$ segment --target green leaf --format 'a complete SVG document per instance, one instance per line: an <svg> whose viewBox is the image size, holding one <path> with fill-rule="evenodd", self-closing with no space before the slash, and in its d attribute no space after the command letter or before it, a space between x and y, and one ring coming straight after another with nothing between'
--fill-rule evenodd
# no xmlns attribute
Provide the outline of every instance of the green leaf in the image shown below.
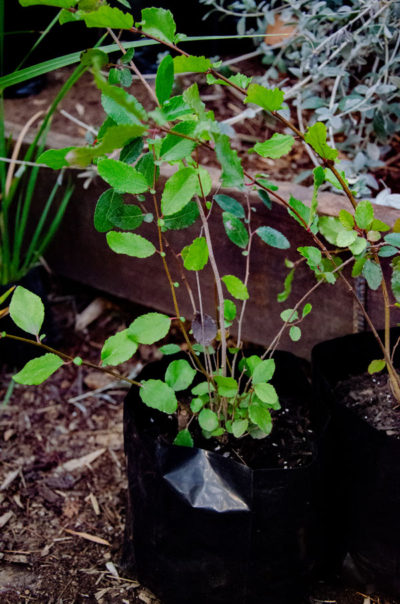
<svg viewBox="0 0 400 604"><path fill-rule="evenodd" d="M249 235L247 230L243 223L235 216L229 212L223 212L223 222L226 233L228 237L234 244L243 249L247 247L249 240Z"/></svg>
<svg viewBox="0 0 400 604"><path fill-rule="evenodd" d="M281 319L285 322L289 322L289 323L297 320L298 318L298 311L291 308L288 308L281 312L280 315Z"/></svg>
<svg viewBox="0 0 400 604"><path fill-rule="evenodd" d="M313 187L313 194L311 203L310 212L309 218L307 223L309 227L312 224L317 211L318 205L318 192L320 187L325 181L325 175L324 170L321 166L317 166L313 171L313 176L314 180Z"/></svg>
<svg viewBox="0 0 400 604"><path fill-rule="evenodd" d="M237 420L233 420L231 428L232 428L232 432L235 437L236 438L240 438L246 431L248 427L248 420L246 419L241 419Z"/></svg>
<svg viewBox="0 0 400 604"><path fill-rule="evenodd" d="M170 97L172 91L174 79L174 65L172 57L168 53L163 59L160 64L158 68L156 77L155 86L156 95L158 100L161 105Z"/></svg>
<svg viewBox="0 0 400 604"><path fill-rule="evenodd" d="M179 431L176 437L173 442L174 445L186 447L192 447L194 446L194 442L192 437L188 429L184 429Z"/></svg>
<svg viewBox="0 0 400 604"><path fill-rule="evenodd" d="M166 371L165 378L165 382L175 391L179 391L187 389L191 384L196 374L196 370L184 359L175 360L170 363Z"/></svg>
<svg viewBox="0 0 400 604"><path fill-rule="evenodd" d="M277 300L278 302L282 302L286 301L289 296L291 292L295 269L293 268L292 268L287 275L284 281L284 290L277 295Z"/></svg>
<svg viewBox="0 0 400 604"><path fill-rule="evenodd" d="M2 294L0 294L0 305L4 303L9 296L11 295L15 288L15 286L12 286Z"/></svg>
<svg viewBox="0 0 400 604"><path fill-rule="evenodd" d="M140 316L135 319L128 328L131 335L138 343L149 345L154 343L165 337L168 333L171 325L171 321L169 317L161 313L151 312Z"/></svg>
<svg viewBox="0 0 400 604"><path fill-rule="evenodd" d="M354 218L352 214L351 214L346 210L343 209L339 211L339 219L342 225L346 228L352 230L354 227Z"/></svg>
<svg viewBox="0 0 400 604"><path fill-rule="evenodd" d="M275 132L271 138L262 143L257 143L254 147L249 150L249 152L254 151L263 157L268 158L279 158L289 153L291 150L294 143L294 138L290 135L283 135Z"/></svg>
<svg viewBox="0 0 400 604"><path fill-rule="evenodd" d="M378 219L374 219L372 222L371 227L371 229L376 231L383 232L389 231L391 227L387 224Z"/></svg>
<svg viewBox="0 0 400 604"><path fill-rule="evenodd" d="M219 424L218 416L211 410L206 408L201 410L198 417L198 421L201 428L207 432L212 432L218 428Z"/></svg>
<svg viewBox="0 0 400 604"><path fill-rule="evenodd" d="M360 276L362 273L363 268L365 263L367 259L363 257L356 260L353 266L352 273L352 277L354 278Z"/></svg>
<svg viewBox="0 0 400 604"><path fill-rule="evenodd" d="M213 198L222 210L229 212L235 216L239 218L245 218L245 212L243 206L235 199L227 195L223 194L216 194Z"/></svg>
<svg viewBox="0 0 400 604"><path fill-rule="evenodd" d="M134 230L138 228L142 223L144 218L142 210L137 206L133 204L124 204L115 208L111 210L110 219L115 227L125 230Z"/></svg>
<svg viewBox="0 0 400 604"><path fill-rule="evenodd" d="M244 101L246 103L253 103L268 111L276 111L282 108L282 105L284 97L284 93L277 88L272 89L268 89L258 84L250 84L247 92L247 96Z"/></svg>
<svg viewBox="0 0 400 604"><path fill-rule="evenodd" d="M382 360L372 360L368 367L368 373L371 374L377 373L383 370L386 366L386 362L383 358Z"/></svg>
<svg viewBox="0 0 400 604"><path fill-rule="evenodd" d="M378 255L380 257L390 257L399 253L398 249L392 246L388 245L385 245L379 250Z"/></svg>
<svg viewBox="0 0 400 604"><path fill-rule="evenodd" d="M400 248L400 233L396 232L394 232L385 236L384 239L387 243L393 246Z"/></svg>
<svg viewBox="0 0 400 604"><path fill-rule="evenodd" d="M356 223L359 228L364 230L369 229L374 219L374 211L371 202L367 201L362 201L358 203L355 212L355 217Z"/></svg>
<svg viewBox="0 0 400 604"><path fill-rule="evenodd" d="M168 10L161 8L156 8L152 7L143 9L141 14L142 18L141 26L143 31L165 42L173 43L175 38L176 26L172 13Z"/></svg>
<svg viewBox="0 0 400 604"><path fill-rule="evenodd" d="M163 120L172 121L189 113L191 113L191 109L184 99L183 95L178 95L168 99L164 102L162 106L160 115ZM151 115L155 115L157 118L157 112Z"/></svg>
<svg viewBox="0 0 400 604"><path fill-rule="evenodd" d="M171 133L165 137L161 145L160 156L164 161L175 161L189 158L196 145L196 142ZM178 134L182 134L185 136L193 136L196 127L196 123L192 121L185 121L176 125L171 132L175 132Z"/></svg>
<svg viewBox="0 0 400 604"><path fill-rule="evenodd" d="M139 391L142 401L148 406L168 414L172 414L176 411L178 403L174 390L161 380L151 379L141 383L143 384Z"/></svg>
<svg viewBox="0 0 400 604"><path fill-rule="evenodd" d="M357 237L352 244L349 245L349 248L353 255L357 256L362 253L363 253L367 246L367 241L362 237Z"/></svg>
<svg viewBox="0 0 400 604"><path fill-rule="evenodd" d="M143 237L139 235L131 233L124 233L113 231L109 231L106 236L108 245L115 253L124 254L134 257L145 258L152 256L156 251L156 249L152 243Z"/></svg>
<svg viewBox="0 0 400 604"><path fill-rule="evenodd" d="M138 158L143 150L144 142L142 137L137 137L127 143L123 148L120 153L119 160L125 163L129 164L133 164Z"/></svg>
<svg viewBox="0 0 400 604"><path fill-rule="evenodd" d="M136 170L146 179L148 187L151 188L153 187L154 177L158 178L159 172L159 168L155 166L153 153L150 151L142 156L136 164Z"/></svg>
<svg viewBox="0 0 400 604"><path fill-rule="evenodd" d="M343 230L338 233L336 240L336 244L340 247L347 247L351 245L355 242L357 238L357 234L356 231L353 231Z"/></svg>
<svg viewBox="0 0 400 604"><path fill-rule="evenodd" d="M205 403L201 398L195 398L191 400L190 406L191 410L193 413L197 413L204 407Z"/></svg>
<svg viewBox="0 0 400 604"><path fill-rule="evenodd" d="M249 416L252 422L258 426L266 435L270 434L272 427L272 421L270 413L268 409L261 405L257 403L252 403L249 408Z"/></svg>
<svg viewBox="0 0 400 604"><path fill-rule="evenodd" d="M207 243L205 237L198 237L189 245L182 249L181 253L184 263L184 267L188 270L192 270L197 271L202 270L207 263L209 254L208 249Z"/></svg>
<svg viewBox="0 0 400 604"><path fill-rule="evenodd" d="M248 87L252 79L252 78L240 73L235 74L228 77L229 82L244 89ZM230 84L220 78L217 78L210 73L206 77L208 85L217 84L222 85L229 86Z"/></svg>
<svg viewBox="0 0 400 604"><path fill-rule="evenodd" d="M231 322L236 318L237 311L236 306L231 300L225 298L224 303L224 317L226 321Z"/></svg>
<svg viewBox="0 0 400 604"><path fill-rule="evenodd" d="M203 56L189 56L179 55L173 58L174 70L176 74L185 72L202 73L206 72L212 68L212 64L211 61Z"/></svg>
<svg viewBox="0 0 400 604"><path fill-rule="evenodd" d="M278 397L277 393L275 389L271 384L267 383L258 383L254 385L254 390L259 399L263 402L269 405L274 406L278 401Z"/></svg>
<svg viewBox="0 0 400 604"><path fill-rule="evenodd" d="M69 163L66 159L66 157L70 151L75 149L75 147L68 147L61 149L50 149L43 152L37 159L37 163L44 164L53 169L56 170L69 166Z"/></svg>
<svg viewBox="0 0 400 604"><path fill-rule="evenodd" d="M326 140L327 135L325 123L324 125L322 122L317 122L307 130L304 140L314 149L319 156L325 159L331 160L335 160L338 155L338 151L332 148L327 145Z"/></svg>
<svg viewBox="0 0 400 604"><path fill-rule="evenodd" d="M221 182L223 187L243 188L244 176L241 161L236 151L232 149L228 135L222 134L215 134L214 137L216 154L222 169Z"/></svg>
<svg viewBox="0 0 400 604"><path fill-rule="evenodd" d="M13 380L18 383L24 385L39 385L47 379L58 369L65 363L57 354L47 353L40 357L30 360L17 374L13 376Z"/></svg>
<svg viewBox="0 0 400 604"><path fill-rule="evenodd" d="M194 387L192 388L191 392L196 396L200 396L207 395L208 397L209 392L213 392L216 390L211 382L203 381L198 384Z"/></svg>
<svg viewBox="0 0 400 604"><path fill-rule="evenodd" d="M272 207L272 202L268 193L268 192L262 189L258 189L257 192L264 205L269 209L273 208Z"/></svg>
<svg viewBox="0 0 400 604"><path fill-rule="evenodd" d="M79 0L19 0L20 6L27 7L35 5L43 5L57 7L62 8L66 8L66 9L74 7Z"/></svg>
<svg viewBox="0 0 400 604"><path fill-rule="evenodd" d="M400 268L394 265L391 280L391 285L393 294L397 302L400 302Z"/></svg>
<svg viewBox="0 0 400 604"><path fill-rule="evenodd" d="M249 296L248 290L246 286L240 279L233 275L225 275L221 280L223 281L229 293L236 299L243 300L248 300Z"/></svg>
<svg viewBox="0 0 400 604"><path fill-rule="evenodd" d="M12 320L19 328L28 333L37 336L39 333L43 323L44 317L44 306L39 296L33 293L21 286L17 286L13 294L9 307L9 312Z"/></svg>
<svg viewBox="0 0 400 604"><path fill-rule="evenodd" d="M174 214L164 217L164 223L163 230L178 230L186 228L192 225L196 221L199 216L199 211L196 203L191 201L187 205L178 212Z"/></svg>
<svg viewBox="0 0 400 604"><path fill-rule="evenodd" d="M116 124L125 125L133 124L142 125L140 120L146 119L147 114L141 103L126 91L120 87L111 85L97 77L95 80L97 85L103 93L101 97L101 102L105 112Z"/></svg>
<svg viewBox="0 0 400 604"><path fill-rule="evenodd" d="M366 280L371 290L377 290L380 286L382 282L383 276L382 271L379 265L375 262L369 259L367 259L362 269L362 273Z"/></svg>
<svg viewBox="0 0 400 604"><path fill-rule="evenodd" d="M100 6L96 11L84 12L82 16L88 28L94 27L98 28L125 29L129 29L133 27L133 17L129 13L125 13L119 9L108 6Z"/></svg>
<svg viewBox="0 0 400 604"><path fill-rule="evenodd" d="M110 68L108 80L110 84L116 85L120 85L123 87L127 88L131 86L133 80L133 76L128 66L123 68Z"/></svg>
<svg viewBox="0 0 400 604"><path fill-rule="evenodd" d="M318 221L317 217L312 218L312 214L311 209L302 202L302 201L295 198L291 195L289 199L289 204L292 209L288 209L288 213L304 228L314 233L318 232Z"/></svg>
<svg viewBox="0 0 400 604"><path fill-rule="evenodd" d="M307 263L310 268L315 271L322 269L321 262L322 264L322 255L321 251L317 248L313 246L304 246L297 248L298 252L307 259Z"/></svg>
<svg viewBox="0 0 400 604"><path fill-rule="evenodd" d="M289 335L292 341L295 342L299 341L301 337L301 329L297 326L291 326L291 327L289 331Z"/></svg>
<svg viewBox="0 0 400 604"><path fill-rule="evenodd" d="M113 189L107 189L100 197L97 202L94 214L94 223L95 229L99 232L106 232L112 229L116 225L111 221L111 217L116 209L116 208L124 206L124 198Z"/></svg>
<svg viewBox="0 0 400 604"><path fill-rule="evenodd" d="M302 314L302 318L305 318L312 310L312 305L309 303L307 303L303 308Z"/></svg>
<svg viewBox="0 0 400 604"><path fill-rule="evenodd" d="M159 350L162 354L167 355L172 355L181 352L181 349L179 345L175 344L167 344L159 348Z"/></svg>
<svg viewBox="0 0 400 604"><path fill-rule="evenodd" d="M104 344L101 353L102 366L117 365L130 359L134 355L138 348L138 344L134 339L128 329L124 329L107 339Z"/></svg>
<svg viewBox="0 0 400 604"><path fill-rule="evenodd" d="M205 113L205 105L200 96L198 86L196 82L188 88L183 92L183 98L188 107L195 113L200 117L203 117Z"/></svg>
<svg viewBox="0 0 400 604"><path fill-rule="evenodd" d="M196 194L202 197L206 197L210 192L212 188L212 179L209 172L202 166L197 167L197 174L198 178L197 179Z"/></svg>
<svg viewBox="0 0 400 604"><path fill-rule="evenodd" d="M108 184L119 192L124 193L138 194L147 191L149 187L146 178L137 170L131 166L121 161L112 159L103 159L98 162L98 170L99 174Z"/></svg>
<svg viewBox="0 0 400 604"><path fill-rule="evenodd" d="M274 373L275 369L275 363L274 359L268 359L266 360L262 360L255 368L252 374L252 379L253 385L260 383L267 382L271 379Z"/></svg>
<svg viewBox="0 0 400 604"><path fill-rule="evenodd" d="M235 396L238 392L238 383L233 377L215 376L215 381L217 385L218 394L223 397L227 397L230 398Z"/></svg>
<svg viewBox="0 0 400 604"><path fill-rule="evenodd" d="M175 214L187 205L194 195L197 187L198 177L195 169L188 167L179 170L170 177L167 181L161 199L161 207L163 214L167 216L170 215Z"/></svg>
<svg viewBox="0 0 400 604"><path fill-rule="evenodd" d="M273 247L280 249L287 249L291 246L288 240L281 232L271 227L263 226L256 230L257 235L267 244Z"/></svg>

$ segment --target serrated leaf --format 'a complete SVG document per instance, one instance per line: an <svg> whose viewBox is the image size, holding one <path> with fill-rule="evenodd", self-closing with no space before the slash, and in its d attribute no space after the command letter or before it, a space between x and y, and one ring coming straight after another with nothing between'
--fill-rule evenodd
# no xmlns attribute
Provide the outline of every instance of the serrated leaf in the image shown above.
<svg viewBox="0 0 400 604"><path fill-rule="evenodd" d="M393 246L400 248L400 233L394 232L385 236L384 239L387 243Z"/></svg>
<svg viewBox="0 0 400 604"><path fill-rule="evenodd" d="M171 176L166 182L161 201L161 207L163 214L167 216L175 214L187 205L194 195L197 187L198 177L195 169L188 167L180 170Z"/></svg>
<svg viewBox="0 0 400 604"><path fill-rule="evenodd" d="M289 296L291 292L292 284L294 276L294 272L295 270L294 268L289 271L284 281L284 290L277 295L277 300L278 302L282 302L286 301Z"/></svg>
<svg viewBox="0 0 400 604"><path fill-rule="evenodd" d="M318 222L317 217L311 218L311 211L309 207L305 205L302 201L295 198L291 195L289 199L289 206L293 209L288 209L288 212L302 227L307 229L314 233L318 232Z"/></svg>
<svg viewBox="0 0 400 604"><path fill-rule="evenodd" d="M209 346L214 339L217 335L217 325L213 318L209 315L204 313L201 315L200 313L196 313L195 317L192 322L191 326L194 338L197 342L203 346Z"/></svg>
<svg viewBox="0 0 400 604"><path fill-rule="evenodd" d="M221 182L223 187L228 187L243 188L244 174L240 159L236 150L233 150L230 144L230 140L228 136L224 134L218 134L214 136L216 156L222 168Z"/></svg>
<svg viewBox="0 0 400 604"><path fill-rule="evenodd" d="M102 366L117 365L130 359L134 355L138 348L138 344L131 335L129 329L125 329L110 337L105 341L101 353Z"/></svg>
<svg viewBox="0 0 400 604"><path fill-rule="evenodd" d="M45 151L38 157L37 162L41 164L44 164L53 169L56 170L69 166L69 162L67 161L66 157L70 151L75 149L75 147L69 147L61 149L50 149Z"/></svg>
<svg viewBox="0 0 400 604"><path fill-rule="evenodd" d="M188 270L192 270L197 271L202 270L208 261L208 255L209 255L207 243L205 237L198 237L189 245L182 249L181 253L183 258L184 266Z"/></svg>
<svg viewBox="0 0 400 604"><path fill-rule="evenodd" d="M137 194L145 192L149 187L147 180L140 172L131 166L121 161L112 159L103 159L98 162L98 171L100 176L112 187L118 192L125 193Z"/></svg>
<svg viewBox="0 0 400 604"><path fill-rule="evenodd" d="M172 121L187 114L191 113L191 109L189 105L185 102L183 94L171 97L164 102L160 111L160 115L163 120ZM152 115L157 117L157 113L155 111Z"/></svg>
<svg viewBox="0 0 400 604"><path fill-rule="evenodd" d="M174 390L163 381L151 379L144 382L142 382L142 386L139 391L142 401L148 406L168 414L171 414L175 412L178 404Z"/></svg>
<svg viewBox="0 0 400 604"><path fill-rule="evenodd" d="M246 286L240 279L233 275L225 275L221 280L223 281L229 293L236 299L243 300L248 300L249 296L248 290Z"/></svg>
<svg viewBox="0 0 400 604"><path fill-rule="evenodd" d="M280 249L288 249L290 246L288 239L279 231L271 227L264 226L260 227L256 230L257 235L261 238L263 242L273 247Z"/></svg>
<svg viewBox="0 0 400 604"><path fill-rule="evenodd" d="M215 381L217 385L217 391L220 396L225 397L231 398L235 396L238 392L238 382L232 377L219 376L215 376Z"/></svg>
<svg viewBox="0 0 400 604"><path fill-rule="evenodd" d="M354 227L354 219L353 215L348 212L347 210L341 209L338 216L341 223L345 228L352 230Z"/></svg>
<svg viewBox="0 0 400 604"><path fill-rule="evenodd" d="M283 135L275 132L271 138L262 143L257 143L254 147L249 150L249 152L254 151L263 157L268 158L279 158L289 153L291 150L294 143L294 138L290 135Z"/></svg>
<svg viewBox="0 0 400 604"><path fill-rule="evenodd" d="M236 318L237 310L236 306L233 301L229 300L230 299L225 299L224 302L224 317L226 321L231 322Z"/></svg>
<svg viewBox="0 0 400 604"><path fill-rule="evenodd" d="M248 427L248 420L246 419L239 419L233 421L231 426L232 432L235 438L240 438L246 431Z"/></svg>
<svg viewBox="0 0 400 604"><path fill-rule="evenodd" d="M261 405L257 403L252 403L249 408L249 416L252 422L258 426L266 435L270 434L272 427L272 421L270 413L268 409Z"/></svg>
<svg viewBox="0 0 400 604"><path fill-rule="evenodd" d="M179 134L183 134L185 136L193 136L196 128L196 122L190 121L184 121L173 128L170 134L165 137L161 145L160 156L164 161L174 161L189 158L196 145L195 141L179 136ZM177 135L172 134L175 131Z"/></svg>
<svg viewBox="0 0 400 604"><path fill-rule="evenodd" d="M366 280L370 289L376 290L381 286L383 276L381 268L377 263L369 259L367 259L362 269L362 273Z"/></svg>
<svg viewBox="0 0 400 604"><path fill-rule="evenodd" d="M317 210L318 206L318 192L320 187L325 181L325 174L322 166L318 166L314 168L313 173L314 182L313 185L313 194L311 203L309 216L307 224L310 227L313 222L316 215Z"/></svg>
<svg viewBox="0 0 400 604"><path fill-rule="evenodd" d="M295 342L299 341L301 337L301 329L297 326L291 326L291 327L289 331L289 335L292 341Z"/></svg>
<svg viewBox="0 0 400 604"><path fill-rule="evenodd" d="M207 432L212 432L218 428L219 424L218 416L211 410L206 408L201 410L198 416L198 421L201 428Z"/></svg>
<svg viewBox="0 0 400 604"><path fill-rule="evenodd" d="M391 280L391 285L393 294L397 302L400 302L400 269L395 266L394 265Z"/></svg>
<svg viewBox="0 0 400 604"><path fill-rule="evenodd" d="M250 84L247 92L247 96L244 101L244 103L253 103L268 111L276 111L282 108L282 105L284 97L284 93L277 88L272 89L268 89L258 84Z"/></svg>
<svg viewBox="0 0 400 604"><path fill-rule="evenodd" d="M309 267L313 270L321 270L322 256L321 251L317 248L313 246L305 246L297 248L300 254L307 259L307 263Z"/></svg>
<svg viewBox="0 0 400 604"><path fill-rule="evenodd" d="M187 389L191 384L196 374L196 370L184 359L179 359L171 362L168 367L165 374L165 382L175 391L179 391Z"/></svg>
<svg viewBox="0 0 400 604"><path fill-rule="evenodd" d="M369 229L373 221L374 217L374 211L371 202L367 201L362 201L358 203L355 212L355 218L357 226L361 229Z"/></svg>
<svg viewBox="0 0 400 604"><path fill-rule="evenodd" d="M147 115L146 111L139 101L122 88L109 84L98 77L95 77L96 84L102 92L101 101L104 111L116 124L123 125L135 124L142 125L140 121L146 119Z"/></svg>
<svg viewBox="0 0 400 604"><path fill-rule="evenodd" d="M374 219L372 222L371 227L372 230L375 230L380 232L384 232L389 231L391 227L387 224L378 219Z"/></svg>
<svg viewBox="0 0 400 604"><path fill-rule="evenodd" d="M247 230L243 223L235 216L229 212L223 212L223 223L225 231L228 237L234 244L243 249L247 247L249 240L249 235Z"/></svg>
<svg viewBox="0 0 400 604"><path fill-rule="evenodd" d="M192 447L194 446L194 442L192 437L188 429L184 429L179 431L173 442L174 445L186 447Z"/></svg>
<svg viewBox="0 0 400 604"><path fill-rule="evenodd" d="M228 77L229 82L233 84L242 88L246 89L251 82L252 78L240 73L235 74ZM216 78L213 74L209 73L207 76L207 83L211 85L214 84L229 86L230 84L220 78ZM212 66L216 69L215 65Z"/></svg>
<svg viewBox="0 0 400 604"><path fill-rule="evenodd" d="M110 68L108 80L110 84L116 85L120 85L123 87L127 88L131 85L133 80L133 76L129 68L126 67L120 68Z"/></svg>
<svg viewBox="0 0 400 604"><path fill-rule="evenodd" d="M338 151L330 147L326 142L327 135L325 123L324 125L322 122L317 122L308 129L305 135L304 139L314 150L321 157L325 159L331 160L335 160L338 155Z"/></svg>
<svg viewBox="0 0 400 604"><path fill-rule="evenodd" d="M382 359L382 360L372 360L368 367L368 373L371 374L377 373L383 370L386 366L386 361Z"/></svg>
<svg viewBox="0 0 400 604"><path fill-rule="evenodd" d="M119 160L125 163L129 164L133 164L138 158L143 150L144 142L142 137L137 137L127 143L123 148L120 153Z"/></svg>
<svg viewBox="0 0 400 604"><path fill-rule="evenodd" d="M229 212L235 216L239 218L245 218L245 212L243 206L235 199L230 196L223 194L216 194L213 198L222 210Z"/></svg>
<svg viewBox="0 0 400 604"><path fill-rule="evenodd" d="M176 354L182 351L179 345L175 344L167 344L159 348L159 351L166 356Z"/></svg>
<svg viewBox="0 0 400 604"><path fill-rule="evenodd" d="M18 383L24 385L39 385L47 379L65 363L59 356L51 353L47 353L40 357L30 360L17 374L13 376L13 380Z"/></svg>
<svg viewBox="0 0 400 604"><path fill-rule="evenodd" d="M187 205L178 212L169 216L165 216L163 229L168 230L178 230L186 228L192 225L196 221L199 216L199 211L196 203L191 201Z"/></svg>
<svg viewBox="0 0 400 604"><path fill-rule="evenodd" d="M159 66L157 72L155 84L155 89L156 95L158 100L161 105L170 97L172 91L174 79L174 65L172 57L169 54L164 57Z"/></svg>
<svg viewBox="0 0 400 604"><path fill-rule="evenodd" d="M212 179L207 169L202 166L198 166L197 171L198 178L197 181L196 194L204 198L209 194L212 188Z"/></svg>
<svg viewBox="0 0 400 604"><path fill-rule="evenodd" d="M275 371L275 363L274 359L266 359L257 364L252 374L252 379L253 385L260 383L267 382L272 378Z"/></svg>
<svg viewBox="0 0 400 604"><path fill-rule="evenodd" d="M44 306L39 296L33 293L21 286L17 286L12 296L9 307L9 313L13 321L19 328L28 333L37 336L39 333L43 323L44 317Z"/></svg>
<svg viewBox="0 0 400 604"><path fill-rule="evenodd" d="M152 7L143 9L141 14L142 18L141 27L143 32L147 33L163 41L172 43L174 42L176 27L172 13L168 10L161 8L156 8Z"/></svg>
<svg viewBox="0 0 400 604"><path fill-rule="evenodd" d="M115 253L124 254L134 257L141 258L146 258L152 256L156 251L156 249L152 243L143 237L139 235L131 233L124 233L113 231L109 231L106 236L108 245Z"/></svg>
<svg viewBox="0 0 400 604"><path fill-rule="evenodd" d="M149 188L153 187L154 178L157 180L159 173L159 166L156 167L154 161L153 153L150 151L142 156L136 164L136 169L145 179Z"/></svg>
<svg viewBox="0 0 400 604"><path fill-rule="evenodd" d="M173 58L174 69L175 73L193 72L194 73L202 73L206 72L212 68L212 64L211 61L203 56L192 56L179 55Z"/></svg>
<svg viewBox="0 0 400 604"><path fill-rule="evenodd" d="M104 6L100 6L97 10L88 12L83 12L82 17L88 28L94 27L98 28L129 29L133 27L133 17L129 13L125 13L116 7Z"/></svg>
<svg viewBox="0 0 400 604"><path fill-rule="evenodd" d="M171 325L171 321L169 317L161 313L154 312L150 312L136 318L131 324L128 329L131 336L138 342L142 344L150 345L164 338L168 333Z"/></svg>
<svg viewBox="0 0 400 604"><path fill-rule="evenodd" d="M340 247L347 247L354 243L357 239L357 235L356 231L341 230L337 235L336 240L336 244Z"/></svg>

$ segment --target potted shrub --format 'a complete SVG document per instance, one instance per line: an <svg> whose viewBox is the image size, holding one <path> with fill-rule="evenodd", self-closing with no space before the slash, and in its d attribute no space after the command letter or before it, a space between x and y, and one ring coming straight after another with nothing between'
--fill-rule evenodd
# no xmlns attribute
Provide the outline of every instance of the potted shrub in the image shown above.
<svg viewBox="0 0 400 604"><path fill-rule="evenodd" d="M355 260L353 273L362 272L371 285L378 288L379 251L397 253L397 233L380 237L389 227L374 219L370 202L357 203L344 174L334 165L338 152L327 144L325 124L317 122L303 134L283 113L284 93L277 88L267 89L240 73L227 79L211 60L181 51L172 14L164 9L144 8L141 22L134 24L131 15L116 7L66 0L53 0L62 9L61 22L83 20L88 27L106 27L123 54L106 79L107 54L97 49L85 52L81 63L92 71L107 117L93 146L45 151L38 160L53 168L96 164L99 174L109 187L99 198L94 217L95 228L104 233L112 251L142 259L158 253L168 280L175 310L173 319L160 313L147 313L106 341L101 352L102 369L115 375L113 367L133 356L139 344L152 344L165 338L174 322L181 334L182 346L168 344L160 348L166 358L157 368L150 368L137 380L125 406L125 439L128 462L130 505L127 522L126 560L135 564L139 576L168 602L245 602L249 601L292 602L299 596L301 583L316 560L315 481L320 471L318 458L291 469L265 467L264 445L283 404L294 415L309 397L307 382L299 364L291 357L274 354L284 329L289 329L293 341L301 337L300 323L312 309L306 298L319 286L344 279L354 297L356 293L343 270ZM283 325L267 351L245 350L241 335L250 285L251 249L256 242L284 250L291 246L284 234L266 225L252 230L253 207L239 205L231 189L255 188L268 208L273 197L305 230L305 245L297 250L317 276L317 283L302 299L282 312ZM230 131L205 107L195 83L176 95L173 75L184 72L204 73L208 83L232 86L243 98L273 115L286 130L256 144L252 150L265 158L277 158L289 152L297 138L309 146L321 163L314 171L314 192L311 208L295 198L284 200L265 174L253 175L245 170L229 138ZM169 50L158 67L154 92L138 72L132 51L126 52L112 28L143 36L164 45ZM8 311L16 324L36 338L34 344L46 350L39 337L44 313L40 300L20 286L13 293ZM222 219L229 244L243 250L243 265L236 274L220 275L208 224L213 219ZM13 379L22 384L39 384L65 362L86 363L47 348L46 354L28 363ZM318 190L328 180L343 190L356 218L344 208L337 218L318 217ZM214 152L221 168L220 193L210 196L212 183L200 160L203 152ZM145 108L126 90L132 70L137 74L152 100L152 109ZM175 289L185 286L194 314L190 326L180 312ZM389 349L382 344L382 356L397 391L399 387ZM249 441L259 449L261 458L238 464ZM173 251L168 241L168 230L182 231L182 248ZM159 169L165 163L174 167L161 192L158 188ZM292 262L279 300L287 301L296 264ZM215 287L205 292L200 276L209 270ZM23 0L22 4L38 4L41 0ZM339 251L353 254L342 261ZM398 270L394 267L395 295ZM17 339L12 334L2 333L4 338ZM235 330L235 339L230 339L229 329ZM325 239L336 247L327 249Z"/></svg>

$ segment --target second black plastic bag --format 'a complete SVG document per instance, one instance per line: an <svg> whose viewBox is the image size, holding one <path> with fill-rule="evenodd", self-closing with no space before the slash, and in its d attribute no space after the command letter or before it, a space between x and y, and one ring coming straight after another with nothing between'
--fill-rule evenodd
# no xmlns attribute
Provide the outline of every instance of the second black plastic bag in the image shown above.
<svg viewBox="0 0 400 604"><path fill-rule="evenodd" d="M144 406L141 402L137 389L133 388L125 401L124 424L129 486L129 501L126 530L124 561L135 573L142 584L148 587L166 604L296 604L302 601L302 594L317 556L317 537L316 482L320 468L314 456L308 465L293 469L254 469L212 451L171 445L156 437L154 425L161 434L171 432L171 423L174 419ZM300 403L310 399L309 385L294 355L281 353L276 356L277 368L275 383L280 397L296 394ZM166 365L161 362L147 367L140 378L148 379L163 374Z"/></svg>

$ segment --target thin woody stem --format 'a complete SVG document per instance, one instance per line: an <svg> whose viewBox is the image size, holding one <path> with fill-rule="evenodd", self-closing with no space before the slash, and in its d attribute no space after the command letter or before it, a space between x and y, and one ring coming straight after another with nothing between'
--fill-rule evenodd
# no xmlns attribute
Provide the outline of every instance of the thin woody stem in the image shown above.
<svg viewBox="0 0 400 604"><path fill-rule="evenodd" d="M3 333L0 338L5 338L25 343L41 348L41 349L54 354L68 362L74 362L74 357L62 352L52 348L36 340L30 340L30 339L6 333ZM141 387L141 383L126 377L119 373L109 369L107 369L99 365L82 359L81 364L88 367L95 369L112 376L117 379L125 381L133 385Z"/></svg>

